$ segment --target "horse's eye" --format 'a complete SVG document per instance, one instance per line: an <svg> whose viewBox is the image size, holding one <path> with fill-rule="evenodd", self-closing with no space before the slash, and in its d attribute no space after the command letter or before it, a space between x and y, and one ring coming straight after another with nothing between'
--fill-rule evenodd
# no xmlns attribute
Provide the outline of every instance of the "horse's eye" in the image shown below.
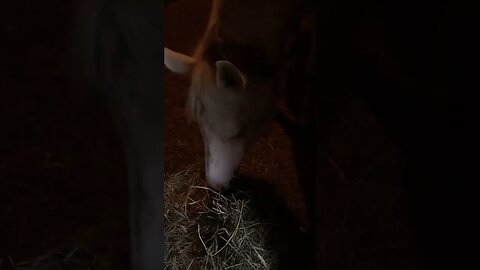
<svg viewBox="0 0 480 270"><path fill-rule="evenodd" d="M235 135L229 138L231 140L232 140L244 137L246 132L246 128L244 125Z"/></svg>

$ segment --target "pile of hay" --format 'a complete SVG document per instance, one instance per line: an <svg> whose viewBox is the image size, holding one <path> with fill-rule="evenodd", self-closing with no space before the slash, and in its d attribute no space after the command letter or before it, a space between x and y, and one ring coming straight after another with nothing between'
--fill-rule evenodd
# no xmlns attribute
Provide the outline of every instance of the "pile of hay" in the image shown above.
<svg viewBox="0 0 480 270"><path fill-rule="evenodd" d="M198 171L189 170L169 177L165 182L165 233L167 246L165 257L166 269L172 270L199 269L211 270L238 269L276 269L278 255L269 245L267 237L271 224L261 220L252 205L252 201L241 192L223 195L205 187L200 183Z"/></svg>

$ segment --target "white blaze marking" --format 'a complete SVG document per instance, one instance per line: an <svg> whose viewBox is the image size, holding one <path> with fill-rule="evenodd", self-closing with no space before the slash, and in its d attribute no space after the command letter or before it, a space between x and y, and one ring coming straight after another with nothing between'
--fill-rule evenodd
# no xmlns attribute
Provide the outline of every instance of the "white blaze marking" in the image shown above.
<svg viewBox="0 0 480 270"><path fill-rule="evenodd" d="M243 147L239 144L237 144L230 142L223 142L219 140L215 140L211 142L209 146L210 156L205 158L209 158L209 161L206 161L208 165L206 169L206 175L208 184L213 188L217 189L222 188L227 188L230 182L234 175L234 171L236 170L240 163L244 153Z"/></svg>

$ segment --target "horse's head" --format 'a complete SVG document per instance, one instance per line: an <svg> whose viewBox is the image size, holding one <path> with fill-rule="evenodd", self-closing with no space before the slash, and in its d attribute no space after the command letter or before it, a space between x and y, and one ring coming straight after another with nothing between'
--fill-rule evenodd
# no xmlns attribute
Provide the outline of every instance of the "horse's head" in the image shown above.
<svg viewBox="0 0 480 270"><path fill-rule="evenodd" d="M202 134L205 148L205 160L206 178L210 187L219 190L224 190L228 187L245 153L253 142L261 136L263 130L268 127L273 117L274 107L274 101L270 91L272 80L255 78L250 79L233 64L227 61L217 61L213 63L198 60L165 48L165 64L167 68L175 73L190 76L191 81L187 104L187 113L197 124Z"/></svg>

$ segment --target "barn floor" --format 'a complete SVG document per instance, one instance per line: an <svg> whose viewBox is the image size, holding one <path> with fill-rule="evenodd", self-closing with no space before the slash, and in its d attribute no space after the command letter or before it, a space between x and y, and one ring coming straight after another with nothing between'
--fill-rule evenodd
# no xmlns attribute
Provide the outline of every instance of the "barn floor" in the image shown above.
<svg viewBox="0 0 480 270"><path fill-rule="evenodd" d="M0 173L0 269L14 269L14 265L46 255L55 264L44 269L86 269L86 264L93 269L127 269L128 255L127 182L122 150L105 103L101 100L91 100L87 106L74 106L67 91L69 87L63 65L69 8L61 1L51 1L50 9L46 9L40 5L12 6L1 9L2 35L7 42L1 44L0 81L1 96ZM401 154L361 100L350 98L338 117L338 124L332 132L331 141L324 147L331 154L325 162L324 211L321 215L323 236L317 245L321 251L323 265L331 269L415 269L416 251L415 239L409 225L403 188L399 181L401 166ZM165 164L166 174L172 174L203 161L203 144L196 126L187 123L184 113L184 103L188 81L169 72L165 72L166 89L165 106L166 143ZM242 172L274 183L290 208L300 219L305 215L292 161L288 139L278 126L274 125L271 132L260 141L245 158L242 168ZM209 7L209 0L174 1L165 10L165 38L166 46L184 53L190 52L203 31Z"/></svg>

